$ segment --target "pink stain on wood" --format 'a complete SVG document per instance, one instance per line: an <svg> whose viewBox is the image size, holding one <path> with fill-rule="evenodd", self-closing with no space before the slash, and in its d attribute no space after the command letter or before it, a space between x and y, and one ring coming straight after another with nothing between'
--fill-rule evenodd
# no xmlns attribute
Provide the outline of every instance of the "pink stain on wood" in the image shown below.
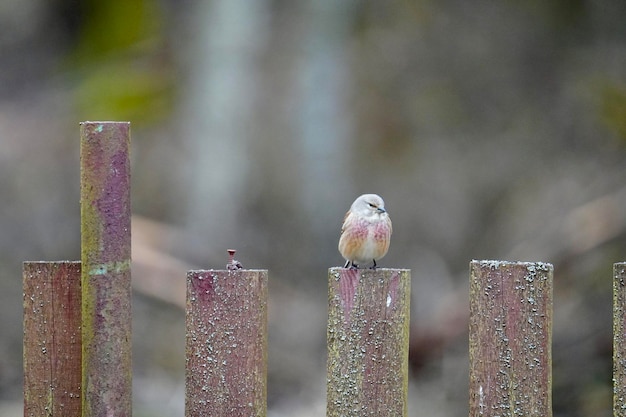
<svg viewBox="0 0 626 417"><path fill-rule="evenodd" d="M83 340L83 417L92 417L111 414L121 417L131 415L132 368L131 355L130 216L130 122L82 122L81 130L81 233Z"/></svg>
<svg viewBox="0 0 626 417"><path fill-rule="evenodd" d="M410 274L408 270L377 269L378 270L330 268L329 279L328 361L327 417L358 417L387 415L406 416L408 368L408 335L410 288Z"/></svg>
<svg viewBox="0 0 626 417"><path fill-rule="evenodd" d="M395 308L398 298L398 289L400 281L400 273L394 271L391 275L388 290L386 304L387 308Z"/></svg>
<svg viewBox="0 0 626 417"><path fill-rule="evenodd" d="M97 200L96 204L103 224L102 235L102 261L107 262L115 261L128 256L130 228L130 192L129 157L127 148L111 154L110 165L105 169L107 174L103 182L103 190L102 197Z"/></svg>
<svg viewBox="0 0 626 417"><path fill-rule="evenodd" d="M81 124L83 142L81 146L81 171L83 187L87 187L82 193L85 198L81 203L90 205L96 209L95 218L88 219L95 223L91 227L98 227L91 232L96 232L100 243L97 248L91 248L91 257L99 264L130 259L130 162L129 151L130 125L126 122L85 122Z"/></svg>
<svg viewBox="0 0 626 417"><path fill-rule="evenodd" d="M551 415L551 365L552 265L537 263L482 261L473 261L471 265L470 296L470 415L481 415L496 410L508 409L512 403L524 415Z"/></svg>
<svg viewBox="0 0 626 417"><path fill-rule="evenodd" d="M191 284L194 288L194 292L195 296L199 298L203 303L210 303L215 296L215 281L216 276L209 272L208 273L195 275L191 277Z"/></svg>
<svg viewBox="0 0 626 417"><path fill-rule="evenodd" d="M344 314L344 322L350 322L351 313L354 306L355 296L359 282L359 271L356 269L341 269L339 275L339 294L343 308Z"/></svg>
<svg viewBox="0 0 626 417"><path fill-rule="evenodd" d="M213 416L218 417L261 416L266 414L267 332L267 270L234 270L188 271L186 318L186 390L185 417Z"/></svg>

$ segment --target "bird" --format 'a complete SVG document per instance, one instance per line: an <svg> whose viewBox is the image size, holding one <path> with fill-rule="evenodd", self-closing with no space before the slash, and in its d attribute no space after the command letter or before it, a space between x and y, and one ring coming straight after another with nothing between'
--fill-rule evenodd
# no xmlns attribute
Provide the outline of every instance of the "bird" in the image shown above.
<svg viewBox="0 0 626 417"><path fill-rule="evenodd" d="M344 217L338 248L341 255L346 261L344 268L358 269L361 265L373 262L371 269L376 269L377 265L376 261L384 257L388 251L392 232L392 222L386 210L383 199L378 194L363 194L354 201Z"/></svg>

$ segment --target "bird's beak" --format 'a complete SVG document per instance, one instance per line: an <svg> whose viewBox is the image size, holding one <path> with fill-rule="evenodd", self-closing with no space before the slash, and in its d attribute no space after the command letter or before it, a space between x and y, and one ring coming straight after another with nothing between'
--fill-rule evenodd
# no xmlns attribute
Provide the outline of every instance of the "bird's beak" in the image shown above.
<svg viewBox="0 0 626 417"><path fill-rule="evenodd" d="M386 213L386 210L382 207L378 207L377 210L380 213Z"/></svg>

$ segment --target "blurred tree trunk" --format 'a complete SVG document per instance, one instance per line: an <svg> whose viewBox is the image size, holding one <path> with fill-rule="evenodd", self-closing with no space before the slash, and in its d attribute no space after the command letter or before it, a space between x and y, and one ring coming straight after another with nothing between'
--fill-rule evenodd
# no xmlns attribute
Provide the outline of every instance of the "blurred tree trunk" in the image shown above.
<svg viewBox="0 0 626 417"><path fill-rule="evenodd" d="M320 244L329 239L324 233L330 229L326 225L341 221L334 210L320 210L320 202L350 203L358 192L354 190L350 166L350 137L354 130L351 110L349 102L352 91L349 43L357 3L353 1L338 2L331 0L304 2L306 16L301 31L301 46L298 61L298 86L299 98L296 129L301 158L302 182L300 190L299 201L308 220L312 236L319 242L312 242L312 248L335 251L335 245ZM323 259L328 254L318 253Z"/></svg>
<svg viewBox="0 0 626 417"><path fill-rule="evenodd" d="M182 123L190 159L188 178L187 225L196 237L205 241L209 235L212 241L225 248L224 234L231 234L246 183L250 155L246 153L248 142L255 140L251 124L253 117L253 106L258 96L258 57L266 39L268 6L266 1L221 0L196 3L194 29L189 32L197 34L190 52L191 68L187 86L188 94L184 96Z"/></svg>

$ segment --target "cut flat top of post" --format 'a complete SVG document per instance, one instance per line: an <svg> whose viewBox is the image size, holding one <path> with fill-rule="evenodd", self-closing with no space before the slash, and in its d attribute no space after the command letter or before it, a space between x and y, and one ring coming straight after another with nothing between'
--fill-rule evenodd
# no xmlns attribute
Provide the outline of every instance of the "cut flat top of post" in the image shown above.
<svg viewBox="0 0 626 417"><path fill-rule="evenodd" d="M515 265L522 266L531 266L548 269L552 269L552 264L544 262L517 261L488 260L472 260L470 264L477 264L484 268L486 266L495 269L499 268L503 266L511 266Z"/></svg>
<svg viewBox="0 0 626 417"><path fill-rule="evenodd" d="M392 271L404 273L402 272L410 272L410 269L402 268L384 268L378 267L374 269L369 268L365 269L346 268L338 266L339 267L333 267L329 268L329 272L336 272L349 270L356 271L360 273L372 273Z"/></svg>
<svg viewBox="0 0 626 417"><path fill-rule="evenodd" d="M224 272L231 273L235 274L242 271L253 272L266 272L269 270L265 269L240 269L236 270L216 269L193 269L195 270L190 270L189 269L188 274L196 274L200 273L211 272L215 273L218 272L222 273Z"/></svg>
<svg viewBox="0 0 626 417"><path fill-rule="evenodd" d="M23 261L23 266L30 265L42 265L40 266L53 265L74 264L81 264L81 261L71 260L48 261L44 261L38 260L36 261Z"/></svg>

